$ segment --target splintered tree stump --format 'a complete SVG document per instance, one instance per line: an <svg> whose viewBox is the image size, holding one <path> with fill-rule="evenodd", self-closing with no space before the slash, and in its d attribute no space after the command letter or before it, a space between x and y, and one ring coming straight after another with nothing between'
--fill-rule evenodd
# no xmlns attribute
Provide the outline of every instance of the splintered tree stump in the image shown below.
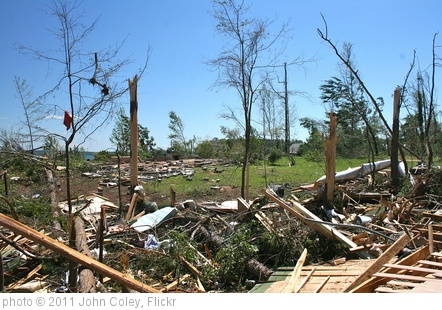
<svg viewBox="0 0 442 310"><path fill-rule="evenodd" d="M267 281L270 277L273 272L272 270L268 268L258 261L254 259L251 259L246 262L246 267L249 272L253 274L259 278L259 281Z"/></svg>
<svg viewBox="0 0 442 310"><path fill-rule="evenodd" d="M77 250L81 253L89 257L91 257L90 251L87 245L86 234L84 228L84 223L82 219L78 216L74 218L75 240L75 245ZM96 293L96 286L97 282L95 277L93 273L90 269L85 268L81 268L79 272L78 293Z"/></svg>

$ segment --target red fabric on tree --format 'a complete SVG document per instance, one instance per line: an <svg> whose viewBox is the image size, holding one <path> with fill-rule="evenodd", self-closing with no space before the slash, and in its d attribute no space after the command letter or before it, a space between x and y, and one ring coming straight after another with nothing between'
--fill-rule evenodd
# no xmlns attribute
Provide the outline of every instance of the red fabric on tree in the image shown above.
<svg viewBox="0 0 442 310"><path fill-rule="evenodd" d="M68 130L70 129L73 119L71 115L70 115L68 111L65 111L64 120L64 122L63 122L67 129Z"/></svg>

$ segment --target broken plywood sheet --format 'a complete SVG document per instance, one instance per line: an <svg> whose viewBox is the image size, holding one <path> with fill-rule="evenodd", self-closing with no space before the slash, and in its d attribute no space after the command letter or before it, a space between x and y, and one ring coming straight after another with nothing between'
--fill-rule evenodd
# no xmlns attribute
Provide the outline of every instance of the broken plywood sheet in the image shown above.
<svg viewBox="0 0 442 310"><path fill-rule="evenodd" d="M152 213L147 214L139 218L136 222L131 225L131 229L132 228L139 232L143 232L149 229L153 228L161 223L165 220L173 216L177 213L177 209L173 207L164 207Z"/></svg>

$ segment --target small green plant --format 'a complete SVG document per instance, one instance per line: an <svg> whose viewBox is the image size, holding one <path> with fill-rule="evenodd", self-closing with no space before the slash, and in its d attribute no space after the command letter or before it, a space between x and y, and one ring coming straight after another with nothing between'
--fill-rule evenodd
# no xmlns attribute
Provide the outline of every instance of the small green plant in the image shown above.
<svg viewBox="0 0 442 310"><path fill-rule="evenodd" d="M39 226L40 227L44 226L51 225L54 219L53 208L51 206L49 198L37 198L33 199L23 199L18 202L15 208L17 213L21 217L25 217L30 220L34 221L35 226Z"/></svg>

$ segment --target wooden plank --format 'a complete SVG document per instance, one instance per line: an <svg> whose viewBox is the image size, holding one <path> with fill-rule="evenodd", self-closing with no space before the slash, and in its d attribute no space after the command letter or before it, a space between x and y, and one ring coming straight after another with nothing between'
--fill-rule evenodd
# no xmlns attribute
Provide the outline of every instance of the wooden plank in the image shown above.
<svg viewBox="0 0 442 310"><path fill-rule="evenodd" d="M438 267L442 268L442 263L440 262L431 261L425 260L422 260L418 261L418 263L431 266Z"/></svg>
<svg viewBox="0 0 442 310"><path fill-rule="evenodd" d="M385 264L384 267L388 267L388 268L404 270L411 271L420 272L429 274L433 274L441 271L436 269L418 267L412 266L408 266L392 264Z"/></svg>
<svg viewBox="0 0 442 310"><path fill-rule="evenodd" d="M0 213L0 225L37 243L56 252L72 261L73 261L97 272L103 274L127 287L140 292L152 292L159 293L160 291L154 288L144 284L134 279L129 276L101 263L96 260L85 255L29 227L5 215Z"/></svg>
<svg viewBox="0 0 442 310"><path fill-rule="evenodd" d="M295 293L299 293L299 292L305 285L313 274L315 272L316 268L314 267L303 279L298 287L295 292Z"/></svg>
<svg viewBox="0 0 442 310"><path fill-rule="evenodd" d="M299 276L306 258L307 254L307 249L304 249L303 252L298 260L296 265L290 278L286 288L284 291L286 293L294 293L297 287L299 280Z"/></svg>
<svg viewBox="0 0 442 310"><path fill-rule="evenodd" d="M134 193L131 199L130 205L126 215L126 222L128 222L133 218L134 208L137 202L138 198L138 194L136 193Z"/></svg>
<svg viewBox="0 0 442 310"><path fill-rule="evenodd" d="M432 223L430 223L428 227L428 240L430 253L432 253L434 250L434 244L433 239L434 241L433 230Z"/></svg>
<svg viewBox="0 0 442 310"><path fill-rule="evenodd" d="M423 212L423 214L422 215L430 218L436 221L441 222L442 222L442 215L439 215L428 212Z"/></svg>
<svg viewBox="0 0 442 310"><path fill-rule="evenodd" d="M312 292L314 293L319 293L329 280L330 278L331 277L327 277L327 278L323 280L319 286L318 285L317 289Z"/></svg>
<svg viewBox="0 0 442 310"><path fill-rule="evenodd" d="M389 285L400 286L404 286L413 288L418 286L422 284L417 282L402 281L392 280L388 282Z"/></svg>
<svg viewBox="0 0 442 310"><path fill-rule="evenodd" d="M344 292L350 292L351 290L370 278L373 274L373 273L377 272L382 268L384 264L389 262L392 258L408 244L411 240L408 234L404 234L394 243L380 256L374 261L372 265L365 270L365 272L360 275Z"/></svg>
<svg viewBox="0 0 442 310"><path fill-rule="evenodd" d="M162 292L167 292L177 287L181 281L184 281L190 277L190 274L185 274L180 278L174 281L168 285L164 288L163 287Z"/></svg>
<svg viewBox="0 0 442 310"><path fill-rule="evenodd" d="M374 276L379 277L394 279L406 280L409 281L428 282L435 283L439 284L442 289L442 281L437 279L424 277L420 276L416 276L403 274L398 274L381 272L379 273L375 273Z"/></svg>
<svg viewBox="0 0 442 310"><path fill-rule="evenodd" d="M138 107L137 90L138 78L136 74L133 79L134 80L128 79L128 83L130 96L130 149L131 158L130 156L130 174L131 190L131 194L134 194L134 189L138 184L138 144L139 140L138 129Z"/></svg>
<svg viewBox="0 0 442 310"><path fill-rule="evenodd" d="M237 198L238 206L238 211L241 212L246 212L250 211L250 207L249 203L246 202L245 199L241 198Z"/></svg>

